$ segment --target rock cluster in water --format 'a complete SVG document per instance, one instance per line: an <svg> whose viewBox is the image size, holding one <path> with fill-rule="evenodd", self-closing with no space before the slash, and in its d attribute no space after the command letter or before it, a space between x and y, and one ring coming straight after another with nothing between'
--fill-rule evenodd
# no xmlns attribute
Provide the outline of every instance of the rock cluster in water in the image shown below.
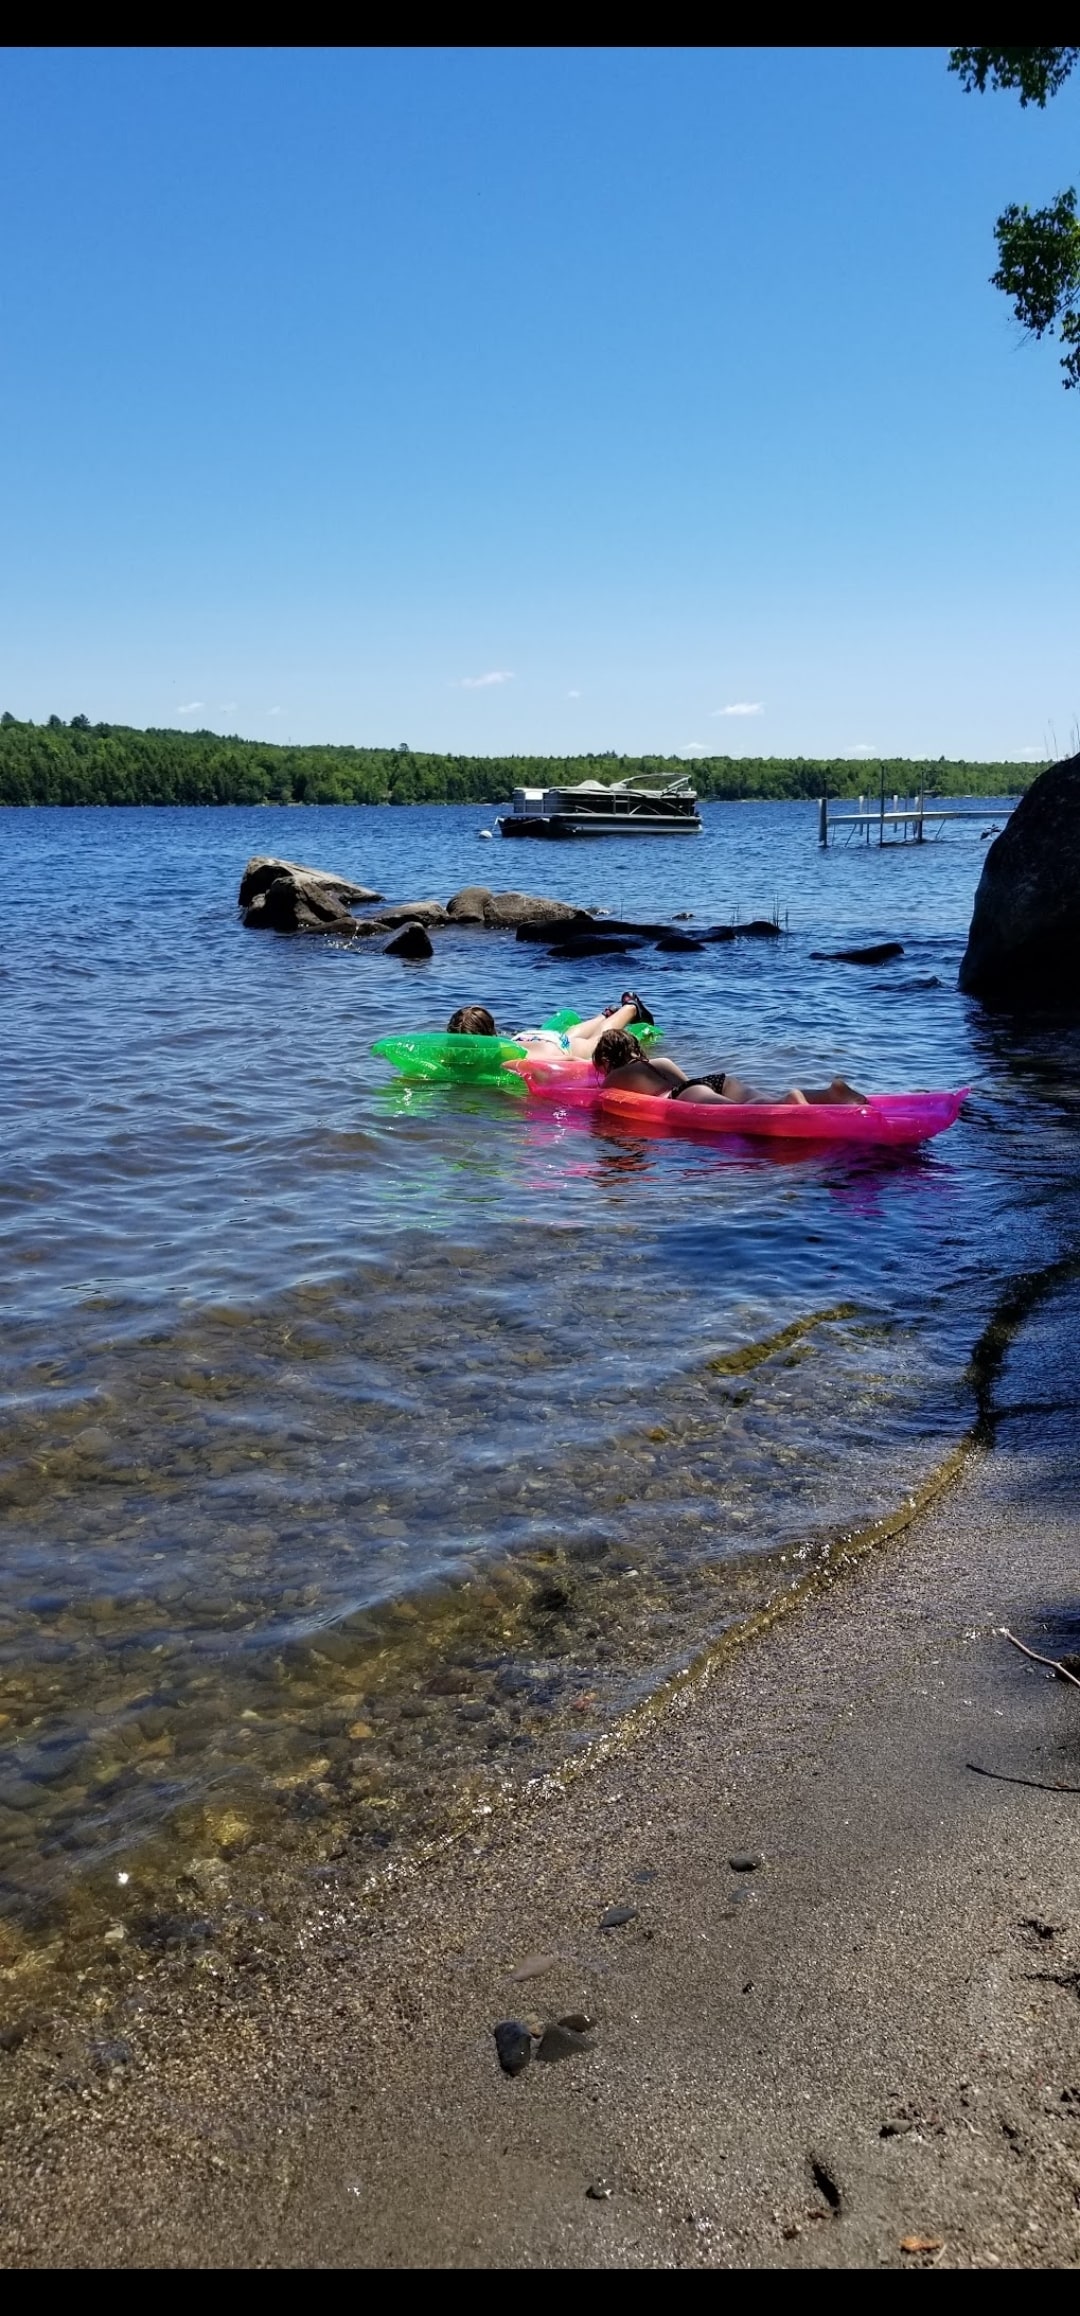
<svg viewBox="0 0 1080 2316"><path fill-rule="evenodd" d="M780 927L768 919L704 928L689 934L668 923L642 923L609 917L555 899L515 891L499 892L480 885L464 887L444 902L431 898L388 904L375 912L357 916L353 910L383 901L382 895L335 874L272 858L256 857L248 862L240 884L239 901L245 925L279 932L329 934L352 941L391 934L385 953L407 959L433 955L432 933L467 928L513 931L519 940L532 940L568 959L629 952L648 941L664 951L697 951L709 944L744 938L779 939Z"/></svg>

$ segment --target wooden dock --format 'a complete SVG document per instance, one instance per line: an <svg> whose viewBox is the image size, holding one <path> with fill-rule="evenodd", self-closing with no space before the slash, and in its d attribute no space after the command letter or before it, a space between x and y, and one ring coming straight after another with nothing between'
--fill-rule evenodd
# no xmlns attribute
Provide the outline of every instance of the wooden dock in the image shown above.
<svg viewBox="0 0 1080 2316"><path fill-rule="evenodd" d="M995 835L1014 808L1014 800L1003 800L988 807L964 805L953 807L928 804L923 794L904 804L896 794L889 809L883 793L876 806L867 797L859 796L857 812L839 811L824 797L819 800L819 845L825 849L841 830L843 844L863 842L880 845L931 841L943 834L943 824L958 821L979 822L984 835Z"/></svg>

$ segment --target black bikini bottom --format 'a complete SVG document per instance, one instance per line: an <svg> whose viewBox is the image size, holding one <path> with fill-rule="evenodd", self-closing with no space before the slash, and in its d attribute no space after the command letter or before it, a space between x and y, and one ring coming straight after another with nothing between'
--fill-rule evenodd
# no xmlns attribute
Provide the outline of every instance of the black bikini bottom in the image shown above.
<svg viewBox="0 0 1080 2316"><path fill-rule="evenodd" d="M726 1081L726 1074L723 1070L710 1073L698 1073L688 1084L675 1087L669 1096L674 1101L686 1096L691 1092L692 1086L705 1085L718 1094L723 1094Z"/></svg>

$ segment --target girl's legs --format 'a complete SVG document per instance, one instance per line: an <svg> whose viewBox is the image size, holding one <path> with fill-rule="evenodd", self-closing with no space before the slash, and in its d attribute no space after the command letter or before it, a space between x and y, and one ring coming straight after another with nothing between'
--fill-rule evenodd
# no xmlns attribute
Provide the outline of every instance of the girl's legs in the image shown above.
<svg viewBox="0 0 1080 2316"><path fill-rule="evenodd" d="M784 1101L805 1105L864 1105L868 1098L854 1089L842 1078L834 1078L828 1087L817 1089L807 1089L793 1088L783 1097Z"/></svg>
<svg viewBox="0 0 1080 2316"><path fill-rule="evenodd" d="M600 1014L576 1025L568 1031L571 1056L583 1060L591 1060L600 1038L607 1030L623 1030L631 1028L636 1016L636 1005L621 1005L608 1015Z"/></svg>

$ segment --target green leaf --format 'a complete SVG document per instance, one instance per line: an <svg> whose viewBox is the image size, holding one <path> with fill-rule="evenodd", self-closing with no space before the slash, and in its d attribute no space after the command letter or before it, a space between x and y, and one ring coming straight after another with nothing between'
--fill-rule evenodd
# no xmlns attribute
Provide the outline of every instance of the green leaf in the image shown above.
<svg viewBox="0 0 1080 2316"><path fill-rule="evenodd" d="M1062 86L1080 59L1080 46L1017 48L965 47L950 50L949 70L958 74L967 93L985 93L988 83L993 89L1018 91L1022 108L1034 102L1041 110Z"/></svg>

